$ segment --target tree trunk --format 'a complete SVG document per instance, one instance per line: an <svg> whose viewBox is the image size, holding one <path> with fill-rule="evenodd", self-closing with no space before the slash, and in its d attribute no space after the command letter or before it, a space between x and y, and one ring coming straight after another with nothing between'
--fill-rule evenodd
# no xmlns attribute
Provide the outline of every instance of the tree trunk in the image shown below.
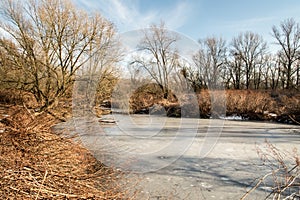
<svg viewBox="0 0 300 200"><path fill-rule="evenodd" d="M289 62L287 69L287 78L286 89L290 89L291 85L292 85L291 82L291 65Z"/></svg>
<svg viewBox="0 0 300 200"><path fill-rule="evenodd" d="M299 82L300 76L299 78L300 74L300 68L298 65L297 67L297 73L296 77L297 75L296 79L296 83L297 89L299 86Z"/></svg>

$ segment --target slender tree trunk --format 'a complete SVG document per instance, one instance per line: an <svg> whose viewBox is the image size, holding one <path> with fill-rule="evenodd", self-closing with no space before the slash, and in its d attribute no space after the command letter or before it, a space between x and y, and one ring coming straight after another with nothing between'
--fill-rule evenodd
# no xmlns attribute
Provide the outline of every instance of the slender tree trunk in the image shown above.
<svg viewBox="0 0 300 200"><path fill-rule="evenodd" d="M286 89L290 89L291 85L292 85L291 82L291 65L289 62L287 69L287 78Z"/></svg>
<svg viewBox="0 0 300 200"><path fill-rule="evenodd" d="M299 78L300 74L300 68L298 64L297 69L297 73L296 77L297 75L296 80L296 85L298 89L299 86L299 80L300 76Z"/></svg>

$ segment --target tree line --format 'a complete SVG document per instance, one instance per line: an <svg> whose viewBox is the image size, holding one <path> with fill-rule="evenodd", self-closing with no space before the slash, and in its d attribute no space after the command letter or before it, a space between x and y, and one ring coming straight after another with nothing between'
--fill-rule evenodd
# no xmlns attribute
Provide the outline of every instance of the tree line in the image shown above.
<svg viewBox="0 0 300 200"><path fill-rule="evenodd" d="M275 43L279 48L278 52L271 53L267 43L259 34L250 31L244 32L233 38L227 46L222 38L210 37L200 41L201 47L200 51L194 57L195 63L200 70L199 75L203 82L200 86L215 85L215 80L209 77L216 77L215 74L208 74L218 69L218 75L222 80L226 88L239 89L295 89L299 88L300 40L300 29L299 24L292 17L281 22L279 26L273 26L271 32Z"/></svg>
<svg viewBox="0 0 300 200"><path fill-rule="evenodd" d="M2 34L0 41L0 77L1 87L19 89L32 93L44 109L54 104L72 88L77 73L89 75L97 73L104 80L107 74L112 75L115 70L115 63L122 59L122 48L116 36L117 32L115 26L98 13L90 13L78 9L70 1L50 0L33 1L7 0L0 0L1 7L0 11L1 17L0 30ZM283 20L279 26L274 25L272 29L272 35L279 49L278 53L271 53L268 45L260 35L249 31L241 33L229 42L220 37L209 37L199 40L199 50L192 55L193 64L187 65L182 62L179 54L174 45L180 38L176 35L170 34L163 23L151 26L143 32L144 36L137 47L138 51L147 56L135 56L127 65L136 76L140 72L146 74L160 86L166 99L168 95L169 85L171 81L169 77L178 74L185 78L195 91L205 88L216 88L222 85L229 89L299 89L300 69L299 65L300 41L300 30L299 23L292 19Z"/></svg>
<svg viewBox="0 0 300 200"><path fill-rule="evenodd" d="M147 31L139 46L139 50L147 52L153 57L146 59L144 58L134 58L133 62L138 64L137 69L145 69L156 82L159 85L163 88L167 88L168 80L170 76L173 72L179 73L185 77L195 90L206 88L210 89L223 87L227 89L251 89L255 90L262 89L270 89L274 90L281 89L299 89L300 69L300 25L292 18L281 21L279 26L273 26L272 33L275 45L279 48L278 52L272 53L270 48L267 43L259 34L249 31L243 32L234 37L230 42L226 42L222 37L209 37L199 40L199 50L192 55L192 62L188 65L181 62L177 50L170 44L175 43L178 39L175 34L167 33L164 24L154 25Z"/></svg>

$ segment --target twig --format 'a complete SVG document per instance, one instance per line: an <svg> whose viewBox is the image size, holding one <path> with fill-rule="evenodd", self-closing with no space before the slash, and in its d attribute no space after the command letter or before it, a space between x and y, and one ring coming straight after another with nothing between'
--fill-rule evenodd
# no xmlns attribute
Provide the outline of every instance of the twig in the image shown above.
<svg viewBox="0 0 300 200"><path fill-rule="evenodd" d="M284 185L284 188L280 191L283 192L294 184L294 183L300 176L300 174L296 175L298 176L293 177L289 184L288 183L285 187Z"/></svg>
<svg viewBox="0 0 300 200"><path fill-rule="evenodd" d="M274 173L275 172L271 172L267 174L263 177L261 178L260 178L256 185L253 187L242 196L240 200L244 200L247 196L257 188L266 178Z"/></svg>
<svg viewBox="0 0 300 200"><path fill-rule="evenodd" d="M30 189L34 191L39 190L41 192L49 193L55 195L65 196L67 198L73 198L71 197L76 198L82 198L84 199L89 197L87 196L81 196L73 194L61 193L49 190L43 189L36 189L32 188Z"/></svg>
<svg viewBox="0 0 300 200"><path fill-rule="evenodd" d="M50 193L51 194L64 196L68 198L72 197L76 198L74 197L80 197L78 195L70 194L56 192L44 189L38 188L40 189L36 189L32 188L30 190L34 191L38 190L40 192Z"/></svg>
<svg viewBox="0 0 300 200"><path fill-rule="evenodd" d="M23 106L26 110L30 116L33 121L34 119L34 117L30 111L27 107L25 103L23 102L22 101L23 105Z"/></svg>
<svg viewBox="0 0 300 200"><path fill-rule="evenodd" d="M29 195L29 193L27 193L19 189L15 188L11 186L9 188L18 192L22 193L26 195Z"/></svg>
<svg viewBox="0 0 300 200"><path fill-rule="evenodd" d="M299 125L300 125L300 122L299 122L296 120L290 115L288 115L291 120L295 123Z"/></svg>
<svg viewBox="0 0 300 200"><path fill-rule="evenodd" d="M284 200L288 200L295 195L296 195L296 193L292 193L292 194L283 199Z"/></svg>
<svg viewBox="0 0 300 200"><path fill-rule="evenodd" d="M48 173L47 169L44 175L44 177L40 186L37 194L35 199L37 200L39 196L39 194L44 183L46 179Z"/></svg>
<svg viewBox="0 0 300 200"><path fill-rule="evenodd" d="M288 171L288 173L290 173L299 166L297 165L296 164L293 168Z"/></svg>

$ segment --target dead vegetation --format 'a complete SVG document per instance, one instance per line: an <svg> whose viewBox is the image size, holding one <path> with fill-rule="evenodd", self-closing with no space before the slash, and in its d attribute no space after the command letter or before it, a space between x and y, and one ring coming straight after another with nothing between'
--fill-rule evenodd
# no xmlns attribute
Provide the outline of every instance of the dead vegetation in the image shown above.
<svg viewBox="0 0 300 200"><path fill-rule="evenodd" d="M213 110L217 110L216 106L222 106L226 107L226 115L231 116L233 115L242 117L244 119L261 121L262 120L272 121L286 123L300 124L300 93L296 91L275 91L253 90L224 90L218 91L202 90L196 94L198 99L200 118L206 118L215 117ZM154 85L147 85L140 88L131 96L130 107L133 113L149 113L149 108L156 104L164 107L167 112L168 116L172 116L181 117L179 100L175 96L171 100L163 98L163 94L158 86ZM221 102L225 97L226 99L226 105ZM214 102L212 106L212 98ZM193 113L193 110L189 111Z"/></svg>
<svg viewBox="0 0 300 200"><path fill-rule="evenodd" d="M50 127L57 121L54 117L46 113L40 114L37 116L29 110L21 106L9 106L5 112L10 116L1 119L0 126L4 131L0 133L0 195L1 199L90 199L129 199L128 190L121 184L121 180L125 176L120 172L105 166L95 159L90 152L75 142L71 139L66 139L52 133Z"/></svg>
<svg viewBox="0 0 300 200"><path fill-rule="evenodd" d="M21 105L25 104L26 107L32 108L37 107L37 102L34 97L31 93L20 90L14 89L6 89L0 88L0 103L3 104Z"/></svg>
<svg viewBox="0 0 300 200"><path fill-rule="evenodd" d="M283 91L264 91L242 90L226 90L227 115L231 115L233 114L238 115L250 120L267 120L285 123L292 123L297 124L300 120L300 93L296 91L289 91L291 92Z"/></svg>
<svg viewBox="0 0 300 200"><path fill-rule="evenodd" d="M270 192L266 195L265 199L270 199L277 200L286 199L292 200L296 199L300 199L300 156L296 149L292 152L286 152L277 148L276 146L266 141L265 146L261 147L257 147L257 152L261 159L264 165L268 167L270 172L266 174L258 180L257 180L255 185L249 190L245 193L241 200L244 200L252 192L263 186L267 186L270 188Z"/></svg>

